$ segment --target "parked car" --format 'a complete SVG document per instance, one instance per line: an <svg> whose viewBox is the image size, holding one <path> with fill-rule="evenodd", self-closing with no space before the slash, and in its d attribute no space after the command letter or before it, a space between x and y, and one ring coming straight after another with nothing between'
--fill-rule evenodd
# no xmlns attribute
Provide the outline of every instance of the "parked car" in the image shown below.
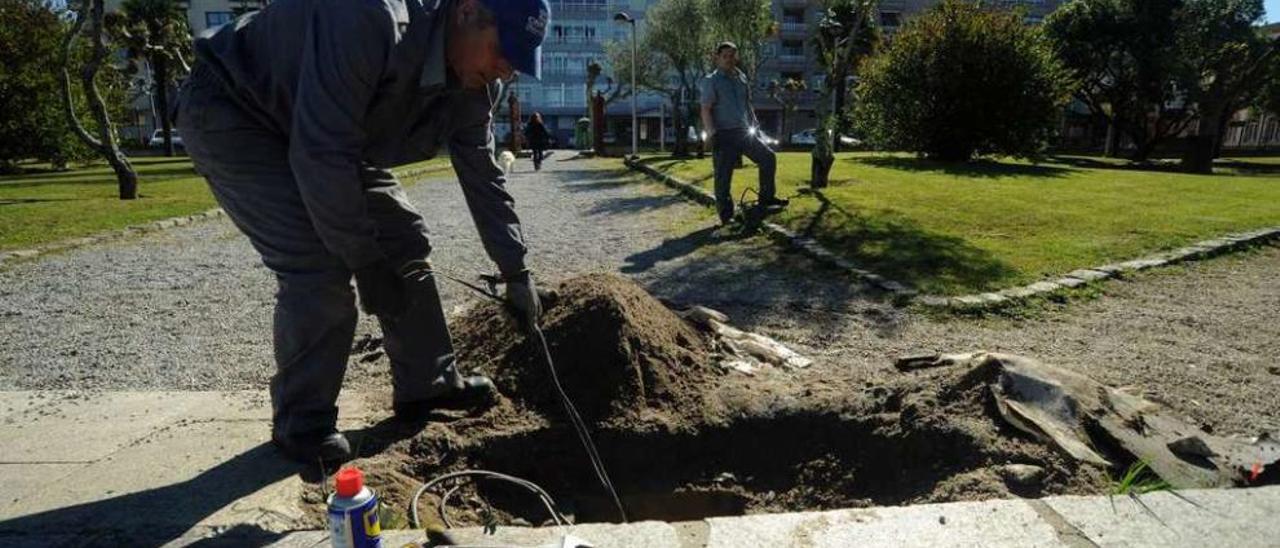
<svg viewBox="0 0 1280 548"><path fill-rule="evenodd" d="M780 142L775 138L771 137L757 127L753 127L748 130L751 135L758 135L760 140L766 144L766 145L775 146Z"/></svg>
<svg viewBox="0 0 1280 548"><path fill-rule="evenodd" d="M796 133L792 134L791 139L791 144L796 145L807 145L812 146L816 144L816 128L810 128ZM861 144L861 141L852 137L840 135L840 144L847 146L857 146Z"/></svg>
<svg viewBox="0 0 1280 548"><path fill-rule="evenodd" d="M148 146L155 148L160 148L164 146L164 139L163 130L157 129L153 133L148 142ZM171 129L171 138L174 146L178 148L183 148L183 141L177 129Z"/></svg>

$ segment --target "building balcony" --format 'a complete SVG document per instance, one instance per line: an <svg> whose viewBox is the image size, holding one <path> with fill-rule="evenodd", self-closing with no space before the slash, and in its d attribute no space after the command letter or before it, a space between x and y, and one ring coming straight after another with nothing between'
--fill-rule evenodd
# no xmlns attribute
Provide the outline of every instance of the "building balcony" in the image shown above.
<svg viewBox="0 0 1280 548"><path fill-rule="evenodd" d="M784 8L802 8L809 7L811 3L817 4L808 0L779 0L779 4Z"/></svg>
<svg viewBox="0 0 1280 548"><path fill-rule="evenodd" d="M808 65L808 59L805 55L783 54L774 59L774 64L776 69L781 72L796 70L802 70Z"/></svg>
<svg viewBox="0 0 1280 548"><path fill-rule="evenodd" d="M784 22L780 24L780 34L784 37L806 37L809 32L808 24L801 22Z"/></svg>

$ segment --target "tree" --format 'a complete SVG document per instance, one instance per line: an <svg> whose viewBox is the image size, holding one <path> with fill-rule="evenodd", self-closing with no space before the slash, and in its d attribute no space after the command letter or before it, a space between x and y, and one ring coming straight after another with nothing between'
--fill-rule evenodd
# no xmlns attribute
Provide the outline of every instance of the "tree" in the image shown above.
<svg viewBox="0 0 1280 548"><path fill-rule="evenodd" d="M56 168L64 168L68 162L91 159L94 153L78 141L65 123L59 98L59 79L49 68L58 64L61 39L67 27L56 11L39 0L0 0L0 67L0 113L0 164L0 172L16 171L18 161L33 159L50 163Z"/></svg>
<svg viewBox="0 0 1280 548"><path fill-rule="evenodd" d="M175 0L124 0L120 12L106 15L106 23L114 41L124 46L128 58L134 62L127 65L126 73L132 75L140 64L149 67L150 85L157 102L156 115L161 126L166 156L174 156L174 145L172 139L172 121L169 114L169 90L188 69L185 59L190 57L191 47L191 33L188 27L185 9Z"/></svg>
<svg viewBox="0 0 1280 548"><path fill-rule="evenodd" d="M807 84L802 80L791 78L784 81L772 80L768 86L768 92L771 98L778 102L781 107L781 142L785 145L790 143L790 130L787 123L790 114L794 113L804 93L807 89Z"/></svg>
<svg viewBox="0 0 1280 548"><path fill-rule="evenodd" d="M1183 52L1194 61L1196 77L1187 89L1186 101L1194 107L1195 136L1190 139L1182 160L1183 170L1211 174L1213 159L1218 156L1227 123L1234 112L1257 101L1277 62L1277 42L1267 37L1258 26L1263 21L1264 11L1261 0L1189 0L1180 17L1183 30L1180 34Z"/></svg>
<svg viewBox="0 0 1280 548"><path fill-rule="evenodd" d="M878 47L880 40L879 30L872 19L877 6L874 0L828 0L811 41L815 56L825 76L817 106L818 126L815 132L815 145L812 150L811 175L810 184L815 188L825 187L839 142L837 135L845 134L843 124L848 82L862 64Z"/></svg>
<svg viewBox="0 0 1280 548"><path fill-rule="evenodd" d="M710 23L706 28L711 30L711 42L731 41L738 47L739 65L747 76L749 82L754 83L760 67L771 55L765 46L768 42L768 38L777 35L778 25L772 13L772 2L768 0L707 0L706 11ZM703 55L711 55L709 48ZM700 34L707 31L699 29Z"/></svg>
<svg viewBox="0 0 1280 548"><path fill-rule="evenodd" d="M699 80L709 71L713 37L705 31L709 23L709 13L706 0L661 0L647 10L647 21L638 51L637 87L664 95L671 102L675 137L673 153L677 158L688 155L687 128L689 124L688 103L697 101ZM611 49L610 63L617 75L629 75L631 60L630 47Z"/></svg>
<svg viewBox="0 0 1280 548"><path fill-rule="evenodd" d="M1184 49L1178 17L1185 0L1072 0L1047 17L1044 30L1073 82L1075 97L1088 107L1093 114L1132 139L1135 147L1131 159L1144 162L1160 142L1183 131L1194 117L1181 94L1195 83L1196 75Z"/></svg>
<svg viewBox="0 0 1280 548"><path fill-rule="evenodd" d="M934 159L951 162L967 161L978 155L998 153L1025 157L1040 152L1053 132L1068 94L1062 69L1036 27L1025 26L1019 13L1001 10L995 12L962 0L946 0L905 25L884 54L870 60L858 86L855 118L870 140L879 146L921 152Z"/></svg>
<svg viewBox="0 0 1280 548"><path fill-rule="evenodd" d="M83 0L70 31L65 35L62 46L62 58L58 68L61 72L63 105L67 123L80 139L106 159L117 177L120 199L125 200L136 199L138 182L136 173L120 149L115 134L115 129L110 120L107 106L97 81L104 60L108 57L107 38L104 29L104 0ZM89 109L97 124L98 134L95 138L78 119L70 73L74 59L75 41L82 32L87 32L91 50L80 71L81 88L87 99Z"/></svg>

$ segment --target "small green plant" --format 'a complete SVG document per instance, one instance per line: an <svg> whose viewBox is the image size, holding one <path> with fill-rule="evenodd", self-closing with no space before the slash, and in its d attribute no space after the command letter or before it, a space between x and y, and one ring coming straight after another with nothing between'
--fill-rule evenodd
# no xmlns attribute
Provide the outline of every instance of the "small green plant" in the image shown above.
<svg viewBox="0 0 1280 548"><path fill-rule="evenodd" d="M1159 491L1171 491L1173 486L1153 472L1145 461L1140 460L1130 466L1122 477L1117 480L1112 478L1109 473L1105 474L1110 487L1109 494L1113 496L1122 495L1134 496Z"/></svg>

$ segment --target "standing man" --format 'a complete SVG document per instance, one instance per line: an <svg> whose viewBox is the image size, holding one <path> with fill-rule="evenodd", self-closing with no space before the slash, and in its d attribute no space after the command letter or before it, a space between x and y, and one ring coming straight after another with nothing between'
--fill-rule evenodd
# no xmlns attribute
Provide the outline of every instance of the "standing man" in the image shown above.
<svg viewBox="0 0 1280 548"><path fill-rule="evenodd" d="M757 130L759 123L751 104L750 90L745 74L737 68L737 46L727 41L719 44L715 51L714 60L717 68L702 80L701 95L701 119L712 147L715 196L721 224L730 223L734 213L731 185L733 171L744 154L758 165L759 172L759 206L766 208L781 208L789 202L775 197L776 155L760 138Z"/></svg>
<svg viewBox="0 0 1280 548"><path fill-rule="evenodd" d="M387 168L432 157L445 145L485 248L506 282L506 297L526 322L536 322L541 309L524 257L526 250L512 198L506 191L503 172L494 162L491 117L502 83L517 71L539 78L540 48L550 15L546 0L279 0L195 40L198 65L181 89L178 122L195 165L232 221L247 236L278 281L274 322L276 372L271 382L274 444L287 456L308 463L343 461L353 457L346 438L336 430L336 405L357 321L356 300L379 320L391 366L395 415L419 423L432 409L470 407L491 401L495 390L489 378L459 373L428 256L431 248L425 223Z"/></svg>

